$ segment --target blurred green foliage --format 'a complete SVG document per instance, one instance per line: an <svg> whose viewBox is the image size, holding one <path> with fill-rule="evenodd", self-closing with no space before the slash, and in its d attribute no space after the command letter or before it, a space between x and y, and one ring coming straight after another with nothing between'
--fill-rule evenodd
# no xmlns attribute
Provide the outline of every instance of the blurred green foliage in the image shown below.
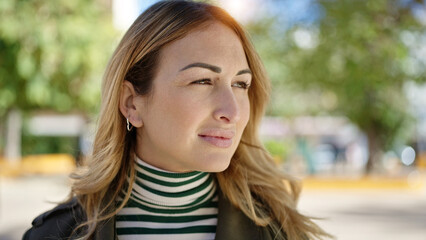
<svg viewBox="0 0 426 240"><path fill-rule="evenodd" d="M77 159L80 153L78 147L78 137L74 137L42 136L24 135L22 139L22 155L43 154L61 153L65 153L69 154L73 156Z"/></svg>
<svg viewBox="0 0 426 240"><path fill-rule="evenodd" d="M87 112L93 112L98 104L100 92L100 82L103 70L112 50L112 46L116 33L112 26L110 9L100 1L75 0L71 1L63 0L48 1L40 0L1 0L0 5L0 118L4 117L11 108L16 108L25 112L42 109L47 109L59 112L68 112L72 110Z"/></svg>
<svg viewBox="0 0 426 240"><path fill-rule="evenodd" d="M11 109L17 109L23 112L24 118L40 110L45 110L58 113L77 112L88 115L96 111L99 103L101 77L118 35L112 24L111 8L108 1L64 0L47 1L41 0L0 0L0 7L0 155L4 146L6 116ZM76 156L77 141L73 138L63 137L38 137L29 135L24 129L22 137L22 154L53 153L70 153Z"/></svg>
<svg viewBox="0 0 426 240"><path fill-rule="evenodd" d="M268 151L274 158L275 159L280 162L284 162L288 155L292 149L291 142L282 140L278 141L279 140L265 140L264 143L265 147Z"/></svg>
<svg viewBox="0 0 426 240"><path fill-rule="evenodd" d="M404 84L409 81L426 82L426 68L420 60L412 57L409 53L416 50L404 42L403 36L409 34L416 42L426 33L426 27L414 17L412 9L415 5L425 7L424 1L408 1L404 4L398 0L355 1L349 0L330 1L322 0L319 3L324 13L318 23L309 25L296 24L281 33L276 29L280 29L278 18L273 16L249 26L255 43L270 75L273 86L272 103L269 111L270 115L287 116L303 114L321 114L344 115L366 133L369 141L370 158L366 170L371 171L375 163L380 159L382 151L391 147L394 142L411 134L410 124L412 120L409 104L404 91ZM419 65L414 71L408 67L410 62Z"/></svg>

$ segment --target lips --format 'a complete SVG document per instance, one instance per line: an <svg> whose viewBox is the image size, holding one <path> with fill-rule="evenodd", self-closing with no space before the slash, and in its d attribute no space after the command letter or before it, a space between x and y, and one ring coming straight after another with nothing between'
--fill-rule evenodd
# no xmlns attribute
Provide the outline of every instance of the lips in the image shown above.
<svg viewBox="0 0 426 240"><path fill-rule="evenodd" d="M232 144L232 139L235 135L235 131L230 130L216 129L208 129L197 135L201 138L201 139L214 146L221 148L227 148L231 146Z"/></svg>

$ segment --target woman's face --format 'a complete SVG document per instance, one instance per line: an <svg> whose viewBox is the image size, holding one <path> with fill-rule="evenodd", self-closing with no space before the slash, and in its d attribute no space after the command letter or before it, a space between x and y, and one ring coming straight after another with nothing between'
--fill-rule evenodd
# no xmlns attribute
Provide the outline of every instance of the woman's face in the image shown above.
<svg viewBox="0 0 426 240"><path fill-rule="evenodd" d="M218 172L226 169L240 141L244 129L249 119L250 109L248 94L248 88L252 78L241 42L235 33L231 29L220 23L214 22L203 29L193 31L183 38L173 42L161 49L159 64L153 82L152 96L137 96L135 100L135 106L143 125L137 129L137 140L136 153L140 158L154 166L167 170L177 172L193 171Z"/></svg>

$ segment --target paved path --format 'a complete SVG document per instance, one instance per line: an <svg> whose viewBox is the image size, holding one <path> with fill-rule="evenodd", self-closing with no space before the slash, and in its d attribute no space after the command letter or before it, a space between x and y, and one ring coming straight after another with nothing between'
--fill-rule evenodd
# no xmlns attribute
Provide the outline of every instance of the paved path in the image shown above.
<svg viewBox="0 0 426 240"><path fill-rule="evenodd" d="M407 190L344 190L320 190L310 189L303 192L299 206L302 212L317 217L324 217L328 219L318 221L321 226L339 239L346 240L426 240L426 191L420 190L413 191ZM62 200L67 196L69 188L67 178L63 176L44 177L40 176L14 178L0 178L0 240L14 240L20 239L25 229L29 227L33 218L40 213L54 206L50 201L57 202Z"/></svg>
<svg viewBox="0 0 426 240"><path fill-rule="evenodd" d="M420 191L398 190L399 191L385 190L342 190L338 191L334 190L309 190L302 194L299 209L304 213L317 217L325 217L325 220L317 221L317 223L330 233L343 240L426 240L426 194Z"/></svg>
<svg viewBox="0 0 426 240"><path fill-rule="evenodd" d="M49 209L56 205L54 202L58 202L65 199L69 190L67 177L62 175L45 177L37 176L14 178L0 178L0 240L17 240L22 238L24 231L30 227L32 219L44 211Z"/></svg>

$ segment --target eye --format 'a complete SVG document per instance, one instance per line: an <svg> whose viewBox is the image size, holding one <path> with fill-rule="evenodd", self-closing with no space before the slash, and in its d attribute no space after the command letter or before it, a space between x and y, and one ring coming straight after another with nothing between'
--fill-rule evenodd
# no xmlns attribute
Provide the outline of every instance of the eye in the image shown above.
<svg viewBox="0 0 426 240"><path fill-rule="evenodd" d="M250 84L248 82L240 81L235 83L231 86L240 88L244 89L248 89L250 86Z"/></svg>
<svg viewBox="0 0 426 240"><path fill-rule="evenodd" d="M206 79L202 79L191 82L191 84L195 84L206 85L211 85L212 83L210 79L204 78Z"/></svg>

